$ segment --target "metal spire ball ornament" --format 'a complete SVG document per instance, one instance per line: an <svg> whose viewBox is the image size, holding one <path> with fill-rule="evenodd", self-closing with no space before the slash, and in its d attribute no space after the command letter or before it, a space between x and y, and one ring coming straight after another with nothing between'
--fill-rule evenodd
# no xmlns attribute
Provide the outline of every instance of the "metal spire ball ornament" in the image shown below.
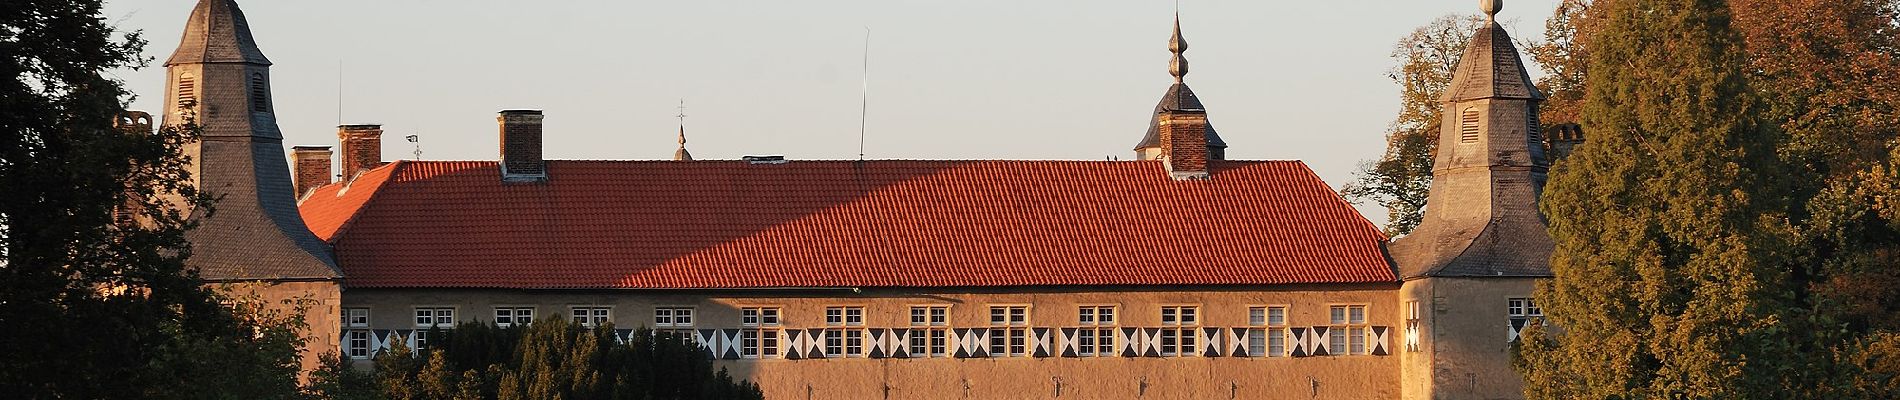
<svg viewBox="0 0 1900 400"><path fill-rule="evenodd" d="M1500 12L1503 6L1503 0L1480 0L1480 8L1482 12L1486 13L1489 18L1494 20L1496 14Z"/></svg>
<svg viewBox="0 0 1900 400"><path fill-rule="evenodd" d="M1178 12L1175 16L1172 36L1169 43L1169 49L1173 54L1170 61L1170 72L1174 77L1175 83L1183 83L1189 68L1188 63L1183 54L1188 47L1181 32L1179 16Z"/></svg>

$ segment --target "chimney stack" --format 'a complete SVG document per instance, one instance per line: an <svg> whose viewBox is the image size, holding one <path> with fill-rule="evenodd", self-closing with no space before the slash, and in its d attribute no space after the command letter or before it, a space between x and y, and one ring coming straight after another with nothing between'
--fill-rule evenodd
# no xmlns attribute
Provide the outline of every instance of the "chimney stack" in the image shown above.
<svg viewBox="0 0 1900 400"><path fill-rule="evenodd" d="M542 151L543 145L543 122L544 116L542 110L504 110L499 112L497 119L500 132L501 174L504 181L538 182L547 180L547 175Z"/></svg>
<svg viewBox="0 0 1900 400"><path fill-rule="evenodd" d="M338 135L342 150L340 172L346 182L364 170L373 169L382 165L381 148L380 138L383 132L381 126L377 124L339 125Z"/></svg>
<svg viewBox="0 0 1900 400"><path fill-rule="evenodd" d="M1209 178L1208 163L1209 149L1207 145L1206 133L1208 126L1206 113L1190 111L1168 111L1157 115L1157 121L1162 160L1171 178L1175 180L1203 180Z"/></svg>
<svg viewBox="0 0 1900 400"><path fill-rule="evenodd" d="M295 197L300 199L313 189L332 183L332 157L333 153L330 146L294 146L292 149L294 161L294 169L293 186L295 190Z"/></svg>

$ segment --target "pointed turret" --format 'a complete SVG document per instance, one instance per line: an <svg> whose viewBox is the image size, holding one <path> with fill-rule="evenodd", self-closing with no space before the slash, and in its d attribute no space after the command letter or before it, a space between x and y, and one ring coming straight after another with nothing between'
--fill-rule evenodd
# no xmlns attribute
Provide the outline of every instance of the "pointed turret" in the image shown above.
<svg viewBox="0 0 1900 400"><path fill-rule="evenodd" d="M1134 149L1137 153L1137 158L1141 160L1153 160L1162 157L1163 146L1161 130L1161 115L1172 112L1184 112L1205 113L1205 109L1194 93L1183 81L1190 68L1184 54L1188 46L1181 32L1178 13L1174 20L1173 29L1168 48L1172 54L1169 65L1169 72L1174 78L1174 82L1168 89L1154 111L1154 116L1146 133L1143 138ZM1206 154L1207 160L1223 160L1227 145L1210 125L1204 124Z"/></svg>
<svg viewBox="0 0 1900 400"><path fill-rule="evenodd" d="M261 65L272 65L256 46L245 17L233 0L205 0L199 2L193 10L184 30L180 45L164 65L169 66L190 63L247 63Z"/></svg>
<svg viewBox="0 0 1900 400"><path fill-rule="evenodd" d="M686 138L683 125L681 125L679 129L679 134L678 138L679 148L675 151L674 161L694 161L690 153L685 146L686 142Z"/></svg>
<svg viewBox="0 0 1900 400"><path fill-rule="evenodd" d="M256 46L243 13L232 0L201 0L193 10L179 46L166 64L169 74L163 123L177 127L189 122L197 124L203 137L185 149L192 158L194 182L199 190L219 200L211 208L190 210L200 226L187 234L195 253L187 262L209 281L326 280L341 276L326 245L308 230L297 209L293 185L271 99L269 69L270 63Z"/></svg>
<svg viewBox="0 0 1900 400"><path fill-rule="evenodd" d="M1536 206L1548 168L1537 117L1539 103L1545 97L1533 87L1510 37L1494 20L1502 0L1484 0L1481 9L1493 17L1472 39L1443 101L1444 108L1431 188L1422 222L1412 233L1396 240L1389 246L1403 276L1526 277L1550 276L1548 258L1554 246Z"/></svg>

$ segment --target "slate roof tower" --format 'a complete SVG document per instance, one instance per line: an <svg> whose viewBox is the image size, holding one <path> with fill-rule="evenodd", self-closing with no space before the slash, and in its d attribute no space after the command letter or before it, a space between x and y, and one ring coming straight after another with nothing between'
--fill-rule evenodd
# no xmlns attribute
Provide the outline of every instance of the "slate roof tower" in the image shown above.
<svg viewBox="0 0 1900 400"><path fill-rule="evenodd" d="M1544 95L1533 86L1508 33L1494 21L1503 0L1481 0L1481 10L1491 17L1474 35L1441 102L1444 108L1432 183L1423 221L1412 233L1394 240L1387 247L1403 282L1400 292L1401 312L1406 317L1401 356L1401 380L1405 399L1470 398L1521 398L1523 380L1511 368L1510 349L1522 328L1541 315L1533 297L1535 281L1551 276L1549 258L1554 246L1537 206L1548 168L1536 113Z"/></svg>
<svg viewBox="0 0 1900 400"><path fill-rule="evenodd" d="M1507 32L1492 20L1475 33L1442 100L1444 108L1431 189L1422 223L1409 235L1396 239L1390 247L1403 277L1444 276L1496 277L1501 276L1550 277L1548 261L1553 245L1537 206L1549 165L1539 130L1538 106L1546 97L1533 85ZM1501 0L1486 0L1483 9L1492 16L1501 9Z"/></svg>
<svg viewBox="0 0 1900 400"><path fill-rule="evenodd" d="M1167 90L1154 111L1154 117L1150 119L1150 125L1144 137L1134 148L1138 160L1156 160L1163 156L1164 145L1162 131L1162 115L1174 112L1183 112L1205 114L1206 110L1195 94L1184 82L1184 78L1188 71L1188 63L1184 56L1188 46L1181 32L1178 13L1174 20L1172 35L1169 42L1169 49L1172 54L1169 65L1170 74L1174 76L1174 82ZM1205 132L1206 159L1210 161L1225 160L1224 153L1227 146L1211 125L1202 120L1201 127Z"/></svg>
<svg viewBox="0 0 1900 400"><path fill-rule="evenodd" d="M190 214L202 224L187 234L195 249L188 263L210 281L291 280L333 280L340 276L326 244L312 235L299 215L271 99L269 61L257 48L244 15L232 0L202 0L193 8L178 48L165 63L168 73L163 123L175 126L194 120L202 129L202 139L186 148L193 161L193 179L199 189L218 199L212 210L194 209Z"/></svg>

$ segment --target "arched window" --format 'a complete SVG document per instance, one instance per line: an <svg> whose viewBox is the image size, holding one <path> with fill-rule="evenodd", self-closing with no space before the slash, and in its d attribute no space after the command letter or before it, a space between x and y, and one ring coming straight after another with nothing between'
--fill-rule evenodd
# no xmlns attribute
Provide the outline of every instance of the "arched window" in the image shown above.
<svg viewBox="0 0 1900 400"><path fill-rule="evenodd" d="M197 103L195 82L194 77L187 75L181 75L178 80L176 94L177 107L182 110L191 108Z"/></svg>
<svg viewBox="0 0 1900 400"><path fill-rule="evenodd" d="M1480 113L1478 109L1474 108L1466 108L1461 112L1460 131L1461 136L1459 140L1463 143L1474 143L1478 141L1480 134Z"/></svg>
<svg viewBox="0 0 1900 400"><path fill-rule="evenodd" d="M266 86L266 79L262 73L255 73L251 76L250 93L251 102L253 111L258 112L269 112L270 108L268 103L269 99L268 92Z"/></svg>

